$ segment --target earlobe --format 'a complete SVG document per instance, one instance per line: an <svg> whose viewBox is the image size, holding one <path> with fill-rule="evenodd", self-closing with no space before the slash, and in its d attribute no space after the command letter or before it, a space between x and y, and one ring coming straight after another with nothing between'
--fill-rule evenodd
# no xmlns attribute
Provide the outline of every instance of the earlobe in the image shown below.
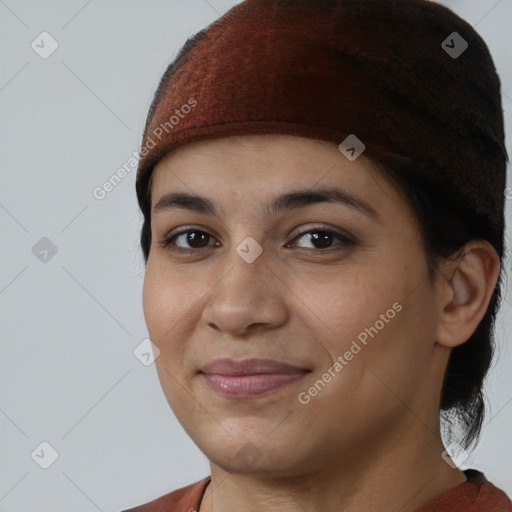
<svg viewBox="0 0 512 512"><path fill-rule="evenodd" d="M440 302L440 320L438 326L436 341L440 344L451 348L460 345L469 339L486 313L487 308L498 279L500 267L500 260L494 248L487 241L479 240L468 243L460 257L454 262L449 263L449 277L444 277L441 285L447 293L442 295L450 298Z"/></svg>

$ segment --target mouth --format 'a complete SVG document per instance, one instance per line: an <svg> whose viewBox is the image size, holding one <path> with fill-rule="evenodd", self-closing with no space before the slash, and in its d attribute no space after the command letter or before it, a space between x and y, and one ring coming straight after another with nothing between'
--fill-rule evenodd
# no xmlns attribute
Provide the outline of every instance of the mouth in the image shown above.
<svg viewBox="0 0 512 512"><path fill-rule="evenodd" d="M249 359L238 361L226 358L214 360L203 367L200 373L210 389L226 397L237 398L248 398L266 395L294 382L309 374L313 370L268 359Z"/></svg>

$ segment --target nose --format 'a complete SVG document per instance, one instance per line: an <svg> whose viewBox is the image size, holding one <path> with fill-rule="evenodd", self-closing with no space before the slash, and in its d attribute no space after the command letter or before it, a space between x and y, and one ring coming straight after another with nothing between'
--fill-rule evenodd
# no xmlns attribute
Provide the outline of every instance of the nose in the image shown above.
<svg viewBox="0 0 512 512"><path fill-rule="evenodd" d="M232 250L222 263L224 269L218 273L222 276L212 290L203 310L203 320L211 328L233 336L245 336L254 331L259 331L278 327L286 322L288 317L288 311L286 300L289 290L275 265L272 269L272 265L264 250L253 260L244 256L244 250L248 247L242 242L237 249Z"/></svg>

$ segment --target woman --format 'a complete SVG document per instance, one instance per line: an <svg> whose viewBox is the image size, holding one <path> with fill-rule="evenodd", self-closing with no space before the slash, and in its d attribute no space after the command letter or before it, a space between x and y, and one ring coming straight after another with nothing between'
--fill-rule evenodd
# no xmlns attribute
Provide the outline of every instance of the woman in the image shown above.
<svg viewBox="0 0 512 512"><path fill-rule="evenodd" d="M144 311L150 337L160 353L155 362L165 397L185 430L210 461L211 476L130 511L246 511L253 510L362 511L512 511L511 499L475 469L461 471L447 453L441 436L440 415L450 451L462 453L478 439L484 413L482 383L492 360L492 327L499 300L503 233L503 208L507 155L505 151L499 80L486 44L467 23L443 6L424 0L245 0L187 43L163 76L148 114L137 178L137 195L144 218L141 240L145 260Z"/></svg>

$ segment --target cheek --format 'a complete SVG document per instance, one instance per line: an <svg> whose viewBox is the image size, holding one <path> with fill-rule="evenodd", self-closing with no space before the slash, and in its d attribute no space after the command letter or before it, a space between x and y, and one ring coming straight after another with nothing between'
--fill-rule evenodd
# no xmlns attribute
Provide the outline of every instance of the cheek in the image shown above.
<svg viewBox="0 0 512 512"><path fill-rule="evenodd" d="M148 265L146 269L143 286L143 308L146 324L152 341L160 345L159 340L165 324L169 321L172 312L169 308L168 300L166 296L166 288L164 282L153 269ZM167 310L167 314L163 313Z"/></svg>
<svg viewBox="0 0 512 512"><path fill-rule="evenodd" d="M185 368L184 362L186 355L190 355L187 342L191 337L194 326L194 305L198 304L201 295L190 292L195 288L188 283L182 282L176 274L171 275L168 270L147 265L143 287L143 306L145 319L150 339L157 346L160 351L155 363L162 389L171 408L175 413L181 410L193 411L197 404L189 392L185 392L186 384L191 375Z"/></svg>
<svg viewBox="0 0 512 512"><path fill-rule="evenodd" d="M302 275L292 288L296 296L301 298L303 303L297 305L308 319L309 331L315 333L316 342L328 353L330 361L324 361L323 365L331 365L341 357L344 370L350 366L351 381L360 379L371 369L389 374L389 369L402 365L402 372L394 372L390 377L397 384L425 371L432 347L434 313L431 291L426 281L421 281L422 269L399 263L392 265L383 261L363 271L355 266L339 268L320 279Z"/></svg>
<svg viewBox="0 0 512 512"><path fill-rule="evenodd" d="M193 292L194 288L190 283L180 282L176 275L154 266L147 266L145 275L143 289L143 308L146 323L151 340L158 346L163 356L171 350L175 350L181 345L180 340L185 341L192 324L192 316L194 312L194 306L200 298Z"/></svg>
<svg viewBox="0 0 512 512"><path fill-rule="evenodd" d="M297 297L301 299L300 307L315 325L314 330L331 355L343 354L358 337L364 342L366 332L376 324L379 332L386 330L400 314L401 307L400 300L404 294L402 290L405 288L404 277L390 276L390 272L376 266L362 271L357 266L347 267L339 268L322 276L304 275L291 287Z"/></svg>

